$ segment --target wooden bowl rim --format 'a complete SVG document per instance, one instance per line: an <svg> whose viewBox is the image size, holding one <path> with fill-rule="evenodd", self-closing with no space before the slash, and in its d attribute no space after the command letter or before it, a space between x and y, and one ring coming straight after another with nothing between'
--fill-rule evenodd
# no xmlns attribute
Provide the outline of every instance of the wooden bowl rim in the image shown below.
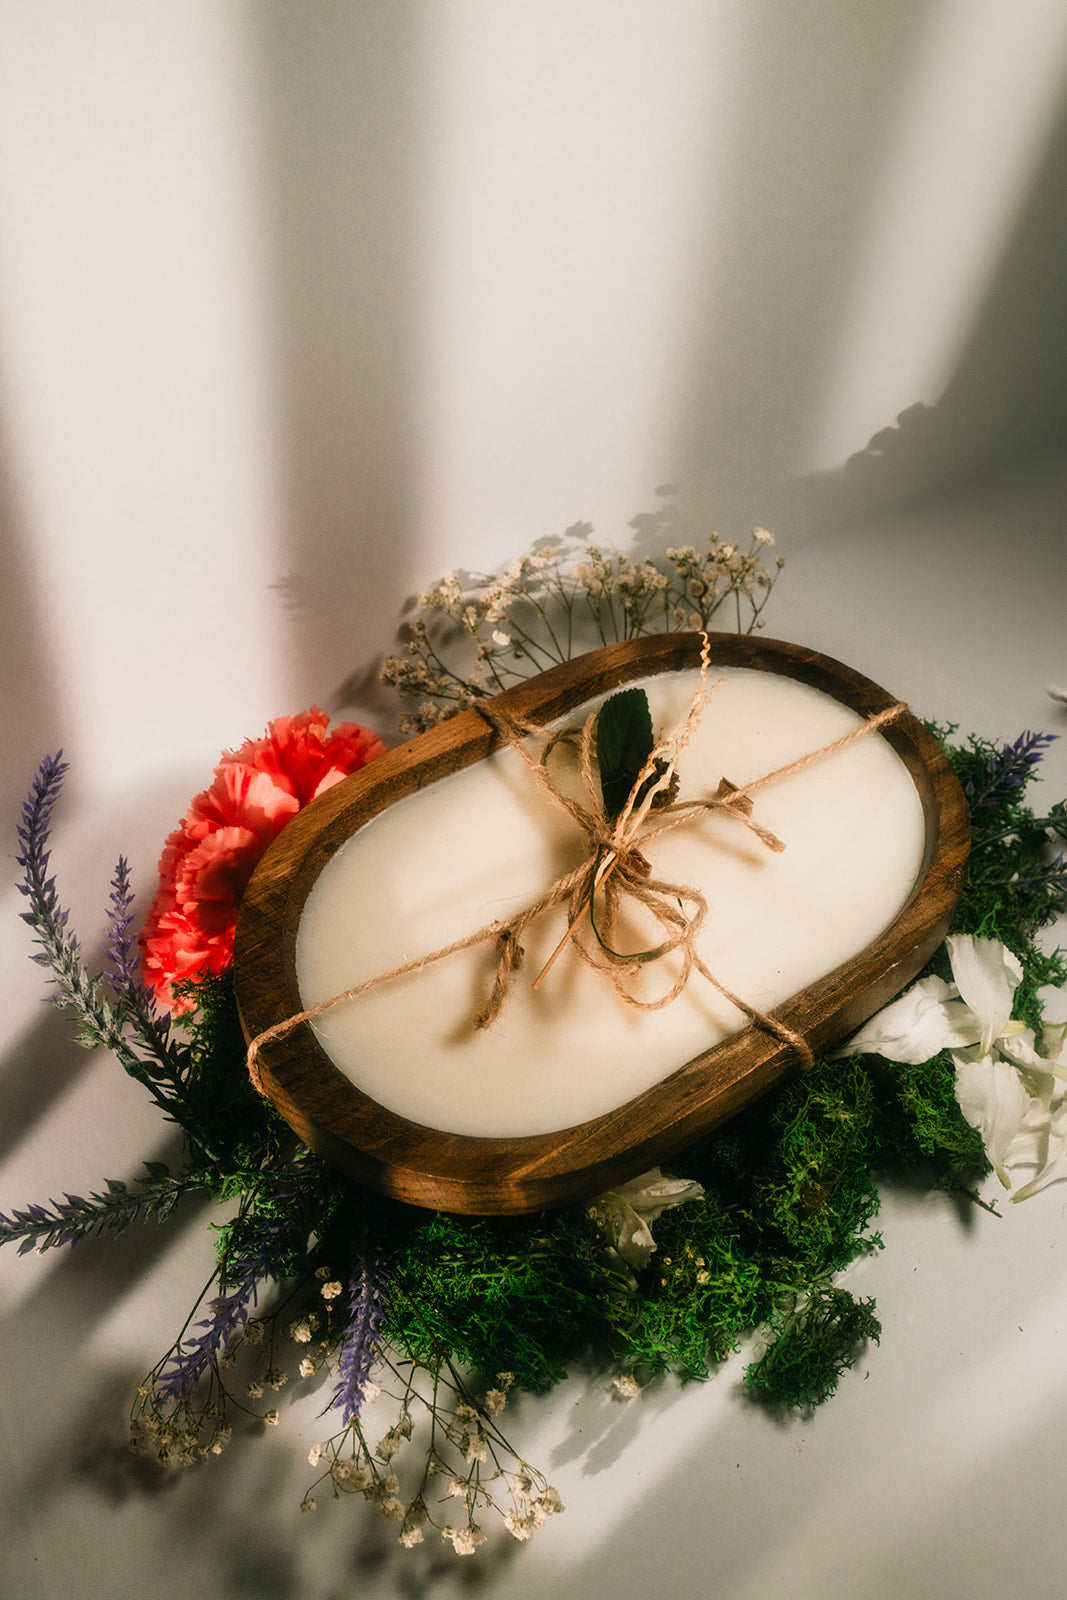
<svg viewBox="0 0 1067 1600"><path fill-rule="evenodd" d="M795 1049L753 1024L680 1067L621 1107L564 1131L513 1138L487 1138L432 1130L390 1111L355 1086L331 1060L306 1022L291 1033L263 1047L258 1064L263 1090L305 1143L359 1181L410 1203L455 1212L502 1214L538 1210L590 1195L662 1162L748 1104L799 1067ZM235 987L244 1035L249 1040L301 1010L295 967L296 934L303 906L320 872L340 846L371 818L420 788L473 764L500 747L499 737L477 710L468 710L385 755L326 792L294 817L259 863L242 900L235 945ZM905 764L920 796L925 823L925 855L911 897L888 928L867 947L774 1009L773 1016L817 1050L849 1034L916 975L945 935L962 883L969 845L969 815L962 791L939 744L908 710L880 731ZM548 724L596 697L637 679L699 666L702 634L680 633L637 639L595 650L507 690L494 701L514 717ZM897 704L885 690L840 662L810 649L758 635L709 634L712 665L768 671L811 685L865 717Z"/></svg>

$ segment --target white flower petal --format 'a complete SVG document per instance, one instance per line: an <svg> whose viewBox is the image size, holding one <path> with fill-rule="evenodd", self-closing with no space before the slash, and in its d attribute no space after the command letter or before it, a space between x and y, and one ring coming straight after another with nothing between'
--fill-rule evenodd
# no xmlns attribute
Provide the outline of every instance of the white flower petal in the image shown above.
<svg viewBox="0 0 1067 1600"><path fill-rule="evenodd" d="M1031 1092L1039 1095L1047 1108L1058 1076L1062 1076L1056 1060L1050 1060L1038 1052L1034 1032L1028 1028L1020 1032L1001 1035L996 1042L997 1050L1003 1058L1012 1062L1028 1079Z"/></svg>
<svg viewBox="0 0 1067 1600"><path fill-rule="evenodd" d="M958 935L947 938L946 945L955 981L961 997L981 1021L980 1042L984 1054L1009 1023L1014 993L1023 975L1019 961L1000 941L971 935Z"/></svg>
<svg viewBox="0 0 1067 1600"><path fill-rule="evenodd" d="M1004 1163L1005 1167L1027 1166L1040 1167L1047 1161L1050 1126L1050 1113L1048 1104L1043 1098L1031 1094L1027 1110L1020 1126L1020 1130L1009 1147Z"/></svg>
<svg viewBox="0 0 1067 1600"><path fill-rule="evenodd" d="M1013 1203L1027 1199L1050 1184L1067 1176L1067 1102L1063 1102L1050 1120L1043 1164L1034 1177L1011 1196Z"/></svg>
<svg viewBox="0 0 1067 1600"><path fill-rule="evenodd" d="M1046 1021L1042 1025L1041 1052L1053 1065L1062 1065L1065 1043L1067 1043L1067 1021L1053 1023Z"/></svg>
<svg viewBox="0 0 1067 1600"><path fill-rule="evenodd" d="M952 1050L980 1043L982 1035L982 1021L966 1002L960 999L947 1001L944 1007L948 1034L943 1047Z"/></svg>
<svg viewBox="0 0 1067 1600"><path fill-rule="evenodd" d="M704 1188L695 1181L665 1177L657 1167L612 1190L609 1190L589 1203L589 1212L595 1218L611 1249L629 1265L639 1270L646 1266L657 1246L648 1224L666 1210L704 1195Z"/></svg>
<svg viewBox="0 0 1067 1600"><path fill-rule="evenodd" d="M645 1173L612 1191L632 1207L644 1218L653 1221L664 1211L693 1199L700 1199L704 1193L703 1186L693 1180L679 1179L664 1176L657 1167Z"/></svg>
<svg viewBox="0 0 1067 1600"><path fill-rule="evenodd" d="M976 1042L981 1034L981 1026L970 1010L957 999L955 987L936 977L929 977L918 982L874 1016L834 1054L873 1053L900 1063L919 1064L928 1060L944 1048L953 1048Z"/></svg>
<svg viewBox="0 0 1067 1600"><path fill-rule="evenodd" d="M1041 1129L1020 1133L1010 1147L1005 1164L1005 1168L1028 1167L1041 1167L1046 1160L1048 1144L1047 1116Z"/></svg>
<svg viewBox="0 0 1067 1600"><path fill-rule="evenodd" d="M989 1159L1006 1189L1011 1187L1007 1167L1013 1143L1024 1130L1030 1107L1030 1098L1014 1066L986 1055L972 1061L961 1053L954 1056L957 1064L956 1099L965 1118L981 1134Z"/></svg>
<svg viewBox="0 0 1067 1600"><path fill-rule="evenodd" d="M598 1201L598 1211L606 1234L611 1244L629 1265L639 1270L646 1266L656 1248L655 1240L648 1225L631 1205L617 1193L608 1193Z"/></svg>

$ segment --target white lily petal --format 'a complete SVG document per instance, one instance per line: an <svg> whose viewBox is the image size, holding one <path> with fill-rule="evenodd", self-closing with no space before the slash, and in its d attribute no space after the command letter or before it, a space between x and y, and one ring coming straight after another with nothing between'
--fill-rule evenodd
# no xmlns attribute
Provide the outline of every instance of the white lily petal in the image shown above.
<svg viewBox="0 0 1067 1600"><path fill-rule="evenodd" d="M1048 1059L1037 1051L1034 1030L1025 1029L1017 1034L1002 1034L997 1041L997 1050L1002 1057L1010 1061L1032 1079L1042 1080L1039 1091L1044 1097L1047 1106L1057 1074L1057 1062Z"/></svg>
<svg viewBox="0 0 1067 1600"><path fill-rule="evenodd" d="M1050 1062L1056 1065L1062 1065L1065 1043L1067 1043L1067 1021L1052 1023L1045 1021L1042 1028L1041 1052Z"/></svg>
<svg viewBox="0 0 1067 1600"><path fill-rule="evenodd" d="M976 1042L981 1034L981 1025L958 999L955 987L936 977L929 977L918 982L874 1016L833 1054L872 1053L900 1063L919 1064L928 1060L944 1048Z"/></svg>
<svg viewBox="0 0 1067 1600"><path fill-rule="evenodd" d="M1011 1196L1013 1204L1028 1198L1050 1184L1067 1176L1067 1101L1057 1109L1050 1122L1044 1164L1035 1176Z"/></svg>
<svg viewBox="0 0 1067 1600"><path fill-rule="evenodd" d="M1030 1106L1030 1099L1016 1069L1009 1063L986 1055L971 1061L961 1053L953 1056L957 1065L956 1098L964 1117L981 1135L989 1158L1003 1185L1010 1189L1011 1183L1007 1173L1008 1158L1013 1143L1023 1131Z"/></svg>
<svg viewBox="0 0 1067 1600"><path fill-rule="evenodd" d="M1014 993L1023 975L1020 962L1000 941L971 935L958 935L947 938L946 945L955 981L961 997L981 1021L980 1042L984 1054L1009 1023Z"/></svg>

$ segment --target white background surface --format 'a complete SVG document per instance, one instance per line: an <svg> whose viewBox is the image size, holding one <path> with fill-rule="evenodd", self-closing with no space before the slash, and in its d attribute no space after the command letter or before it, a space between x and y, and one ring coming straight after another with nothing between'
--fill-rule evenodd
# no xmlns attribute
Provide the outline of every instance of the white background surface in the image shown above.
<svg viewBox="0 0 1067 1600"><path fill-rule="evenodd" d="M770 525L790 563L768 611L768 631L839 655L913 705L995 738L1064 725L1042 686L1066 678L1064 198L1066 13L1057 0L806 0L289 3L0 2L0 483L4 754L0 806L8 840L38 757L62 744L73 766L52 859L91 953L116 855L125 850L147 895L159 846L223 748L313 700L377 712L371 669L406 593L454 564L488 566L583 517L612 539L666 480L726 535ZM39 1259L0 1258L5 1550L0 1592L14 1600L442 1595L788 1600L1063 1593L1057 1498L1064 1467L1067 1190L1057 1187L996 1220L917 1193L886 1194L883 1253L852 1274L878 1301L884 1337L813 1421L776 1425L738 1397L739 1360L698 1390L665 1385L626 1407L609 1400L606 1374L582 1373L549 1401L524 1405L514 1427L570 1508L535 1543L429 1569L349 1502L299 1518L313 1407L205 1469L157 1486L123 1450L129 1392L175 1334L210 1265L205 1214ZM96 1187L174 1149L144 1094L111 1063L68 1046L62 1018L44 1010L15 891L0 891L0 1209ZM1049 799L1067 790L1064 745L1047 760Z"/></svg>

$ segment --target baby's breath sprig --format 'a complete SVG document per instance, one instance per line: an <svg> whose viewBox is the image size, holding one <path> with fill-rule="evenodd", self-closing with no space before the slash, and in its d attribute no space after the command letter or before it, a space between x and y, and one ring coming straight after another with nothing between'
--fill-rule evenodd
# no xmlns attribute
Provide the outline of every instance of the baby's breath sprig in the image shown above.
<svg viewBox="0 0 1067 1600"><path fill-rule="evenodd" d="M398 1543L410 1549L424 1541L426 1528L433 1528L461 1555L472 1555L488 1538L481 1521L496 1513L514 1538L524 1540L563 1508L558 1494L539 1471L520 1458L495 1420L505 1408L514 1378L510 1371L497 1374L494 1385L477 1397L443 1351L431 1360L397 1363L385 1346L376 1349L380 1381L364 1380L363 1399L377 1410L385 1400L396 1407L395 1418L375 1445L368 1441L369 1421L360 1410L335 1434L310 1449L309 1464L323 1469L304 1495L302 1510L316 1509L315 1491L325 1484L336 1499L343 1493L359 1493L386 1519L399 1523ZM405 1448L415 1435L415 1451Z"/></svg>
<svg viewBox="0 0 1067 1600"><path fill-rule="evenodd" d="M152 1453L161 1466L193 1466L207 1455L219 1455L230 1441L232 1429L227 1419L226 1399L221 1391L202 1400L186 1398L175 1405L161 1404L154 1390L143 1385L139 1391L141 1405L131 1422L130 1447L136 1453Z"/></svg>
<svg viewBox="0 0 1067 1600"><path fill-rule="evenodd" d="M661 556L640 556L607 550L592 539L592 525L578 522L561 537L542 540L496 575L448 574L417 596L414 611L401 628L401 652L382 663L381 680L414 705L398 722L404 735L419 733L483 698L568 659L581 650L659 632L706 629L715 613L732 598L732 619L740 633L762 626L761 614L785 560L779 557L769 570L763 562L774 535L756 527L745 548L711 533L701 551L692 543L670 543ZM652 513L641 514L629 524L643 544L658 546L673 535L687 533L678 504L672 501Z"/></svg>
<svg viewBox="0 0 1067 1600"><path fill-rule="evenodd" d="M507 1405L515 1374L500 1371L491 1385L479 1390L466 1380L443 1347L415 1361L399 1355L385 1340L385 1265L377 1249L363 1249L349 1289L321 1263L259 1317L248 1316L250 1296L228 1295L208 1302L209 1316L189 1335L195 1308L175 1345L140 1385L130 1431L131 1450L152 1455L163 1468L188 1467L222 1451L231 1438L234 1412L274 1427L282 1420L276 1397L288 1384L293 1355L300 1380L331 1373L338 1381L326 1409L339 1420L334 1433L309 1450L309 1463L321 1470L304 1495L300 1510L314 1512L323 1485L336 1497L359 1494L385 1519L398 1523L398 1542L411 1549L435 1528L458 1554L473 1554L487 1538L482 1523L495 1513L515 1539L525 1540L564 1506L545 1476L518 1455L497 1420ZM379 1438L382 1411L393 1408ZM197 1304L202 1304L216 1281L214 1277Z"/></svg>

